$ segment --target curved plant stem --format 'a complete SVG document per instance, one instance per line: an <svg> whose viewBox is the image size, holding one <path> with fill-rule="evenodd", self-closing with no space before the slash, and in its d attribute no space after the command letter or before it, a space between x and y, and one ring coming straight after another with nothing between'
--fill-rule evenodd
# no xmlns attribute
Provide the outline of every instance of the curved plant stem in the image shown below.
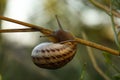
<svg viewBox="0 0 120 80"><path fill-rule="evenodd" d="M2 16L0 16L0 19L3 20L15 23L25 26L38 30L45 35L49 35L53 33L51 30L38 26L31 24L20 21L6 17Z"/></svg>
<svg viewBox="0 0 120 80"><path fill-rule="evenodd" d="M117 33L115 29L114 16L112 12L112 1L110 0L110 16L112 24L112 30L113 28L115 42L118 47L119 51L120 51L120 43L119 42Z"/></svg>
<svg viewBox="0 0 120 80"><path fill-rule="evenodd" d="M91 3L104 11L109 14L110 12L115 16L120 18L120 13L118 11L114 10L112 10L108 7L100 3L95 0L89 0Z"/></svg>
<svg viewBox="0 0 120 80"><path fill-rule="evenodd" d="M89 55L94 68L95 68L96 71L106 80L111 80L100 68L97 63L93 54L93 52L92 48L91 48L87 46L86 47L88 52L88 56ZM82 33L84 39L87 39L86 35L83 31Z"/></svg>
<svg viewBox="0 0 120 80"><path fill-rule="evenodd" d="M28 31L28 32L32 30L35 31L33 30L39 31L45 35L48 36L52 35L54 32L54 31L47 29L42 27L27 23L13 19L1 16L0 15L0 19L15 23L26 26L31 28L32 29L28 30L30 28L23 30L25 29L21 29L13 30L14 29L8 30L10 29L4 30L0 30L1 33L9 31L10 32L19 32L17 31L21 32L25 32ZM87 46L93 47L97 49L105 51L111 53L111 54L119 56L120 55L119 52L113 49L106 47L102 45L97 44L93 42L85 40L79 38L75 38L75 41L81 44L83 44ZM55 38L53 37L49 37L50 40L54 42L55 42Z"/></svg>
<svg viewBox="0 0 120 80"><path fill-rule="evenodd" d="M115 42L119 49L120 51L120 44L118 38L117 31L116 33L115 27L114 18L112 14L109 16L111 17L112 27L114 34L114 36Z"/></svg>
<svg viewBox="0 0 120 80"><path fill-rule="evenodd" d="M0 30L0 33L4 33L15 32L38 32L40 30L29 28L25 28L23 29L4 29Z"/></svg>

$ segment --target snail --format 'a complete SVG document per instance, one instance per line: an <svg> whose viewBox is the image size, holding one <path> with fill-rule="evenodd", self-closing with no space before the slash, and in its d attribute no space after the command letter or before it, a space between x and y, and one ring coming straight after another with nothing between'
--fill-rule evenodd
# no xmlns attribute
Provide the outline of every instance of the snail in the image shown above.
<svg viewBox="0 0 120 80"><path fill-rule="evenodd" d="M62 67L72 60L76 52L77 44L78 43L74 42L75 37L69 32L68 32L64 30L63 30L57 17L56 17L58 24L60 28L59 30L53 32L53 34L51 36L55 38L58 41L54 42L47 42L41 43L38 45L33 49L32 53L31 57L32 56L33 63L37 65L38 67L48 69L57 69Z"/></svg>

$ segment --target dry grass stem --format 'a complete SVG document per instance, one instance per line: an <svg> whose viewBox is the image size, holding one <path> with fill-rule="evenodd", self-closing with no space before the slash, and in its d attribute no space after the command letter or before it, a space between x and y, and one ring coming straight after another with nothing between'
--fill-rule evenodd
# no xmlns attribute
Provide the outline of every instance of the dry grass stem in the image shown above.
<svg viewBox="0 0 120 80"><path fill-rule="evenodd" d="M25 26L38 30L45 35L49 35L53 33L51 30L38 26L24 22L13 19L7 17L1 16L0 15L0 19L3 20L15 23Z"/></svg>
<svg viewBox="0 0 120 80"><path fill-rule="evenodd" d="M99 8L103 10L109 14L111 11L110 7L108 7L100 3L95 0L89 0L92 4ZM120 18L120 13L118 11L114 10L112 10L112 14L115 16Z"/></svg>
<svg viewBox="0 0 120 80"><path fill-rule="evenodd" d="M88 55L89 55L94 68L95 68L96 71L106 80L111 80L100 68L98 65L94 56L92 48L91 48L87 46L86 47L88 51ZM86 39L87 39L87 37L85 33L83 32L82 31L83 38Z"/></svg>
<svg viewBox="0 0 120 80"><path fill-rule="evenodd" d="M13 19L1 16L0 15L0 19L11 22L15 23L29 27L31 28L21 29L12 29L0 30L1 33L8 32L30 32L33 31L31 32L35 31L39 31L45 35L48 36L52 35L54 31L47 29L42 27L27 23ZM104 46L99 44L97 44L93 42L85 40L79 38L75 38L75 41L81 44L85 44L84 45L88 46L101 50L111 53L111 54L119 56L120 54L119 52L115 50ZM49 37L50 40L54 42L55 40L55 38L51 36L52 37Z"/></svg>
<svg viewBox="0 0 120 80"><path fill-rule="evenodd" d="M5 33L18 32L38 32L40 30L30 28L26 28L24 29L4 29L0 30L0 33Z"/></svg>
<svg viewBox="0 0 120 80"><path fill-rule="evenodd" d="M99 44L89 41L78 38L74 39L77 40L75 41L81 44L95 48L100 50L108 52L114 55L120 56L120 55L119 51L109 48Z"/></svg>

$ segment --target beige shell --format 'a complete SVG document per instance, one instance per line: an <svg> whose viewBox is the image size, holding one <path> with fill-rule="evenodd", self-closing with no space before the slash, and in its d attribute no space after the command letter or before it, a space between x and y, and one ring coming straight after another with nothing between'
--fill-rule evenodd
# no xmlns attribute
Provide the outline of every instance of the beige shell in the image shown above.
<svg viewBox="0 0 120 80"><path fill-rule="evenodd" d="M70 61L71 61L75 54L76 50L76 43L70 42L71 41L64 42L64 40L62 44L62 42L60 43L49 43L51 42L42 43L35 47L32 52L32 56L31 54L33 62L38 66L42 68L51 69L55 69L60 68L62 67Z"/></svg>

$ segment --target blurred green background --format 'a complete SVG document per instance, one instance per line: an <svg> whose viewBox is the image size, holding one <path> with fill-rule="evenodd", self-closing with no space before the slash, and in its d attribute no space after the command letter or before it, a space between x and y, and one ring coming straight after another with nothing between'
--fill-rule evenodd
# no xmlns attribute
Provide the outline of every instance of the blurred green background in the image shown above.
<svg viewBox="0 0 120 80"><path fill-rule="evenodd" d="M0 0L0 15L27 22L33 24L41 26L52 30L56 30L58 29L58 25L56 21L55 16L57 14L62 25L64 29L65 29L73 33L76 37L83 38L82 32L84 32L87 36L88 40L107 46L114 49L118 49L116 45L115 46L114 37L113 30L112 30L110 17L103 11L93 5L92 4L89 0ZM83 45L79 44L78 47L77 52L75 56L72 61L63 67L59 69L55 70L49 70L40 68L34 65L31 59L31 52L34 47L38 44L42 42L48 41L47 38L40 38L39 36L44 35L38 32L33 32L25 33L27 32L24 33L0 33L0 80L105 80L103 76L98 72L92 62L85 45ZM120 80L120 68L119 70L120 64L119 65L120 58L118 57L113 55L109 55L109 54L99 50L95 49L92 48L93 51L91 55L94 55L94 58L99 67L102 72L103 70L104 75L108 77L112 80ZM21 26L1 20L0 23L0 27L1 29L8 28L23 28L25 27ZM116 10L120 10L119 0L114 0L113 4L113 8ZM96 0L94 1L98 1L102 4L109 6L109 0ZM117 17L115 22L119 25L120 20Z"/></svg>

